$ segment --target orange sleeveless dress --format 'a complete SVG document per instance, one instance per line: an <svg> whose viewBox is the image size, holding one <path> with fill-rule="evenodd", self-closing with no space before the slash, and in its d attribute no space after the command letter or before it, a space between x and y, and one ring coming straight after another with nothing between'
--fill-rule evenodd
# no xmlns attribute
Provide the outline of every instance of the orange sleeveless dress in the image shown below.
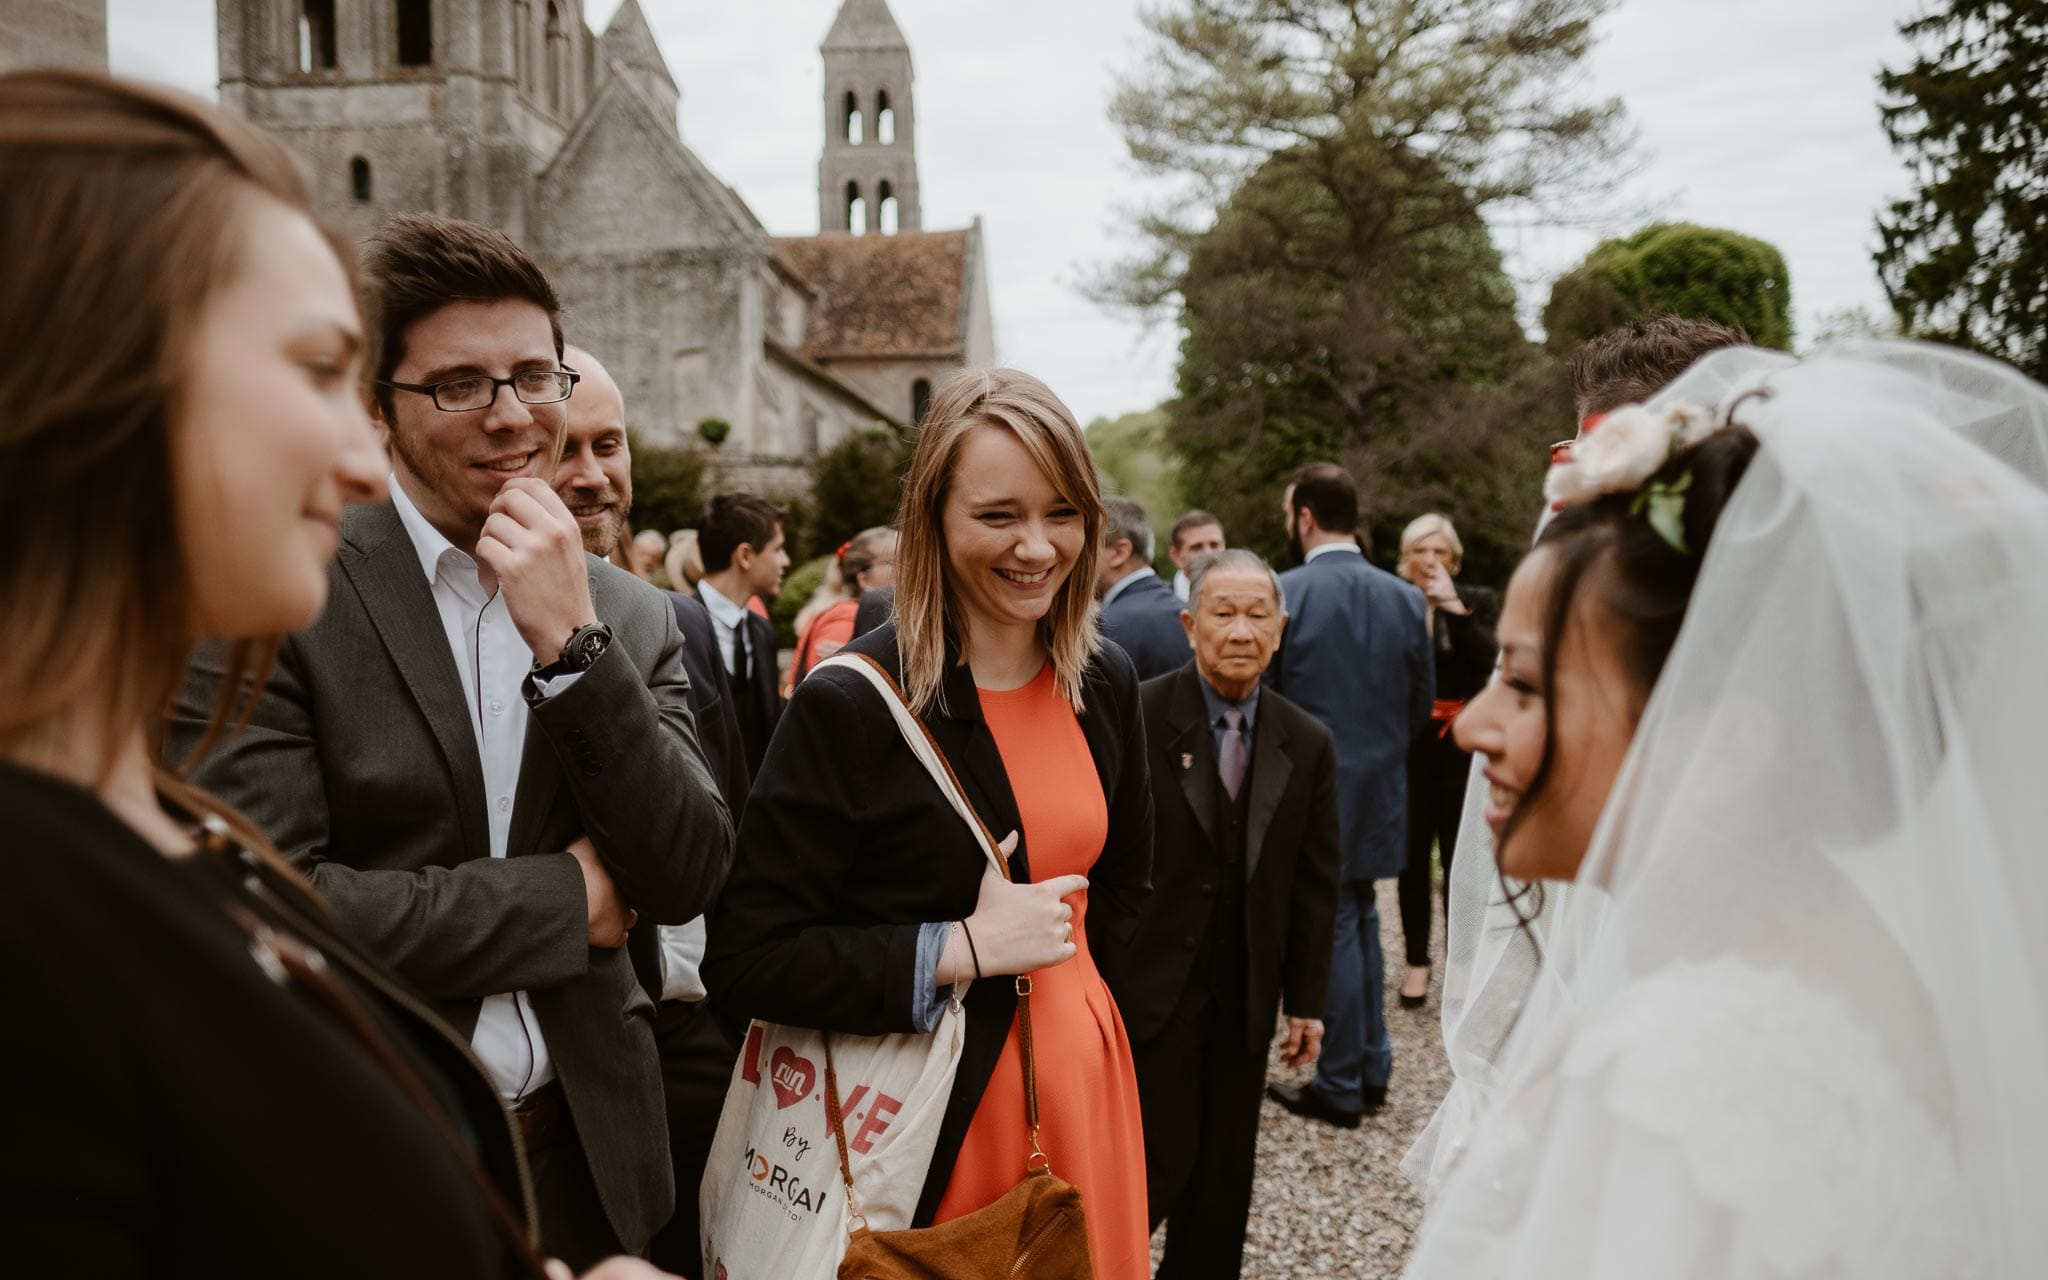
<svg viewBox="0 0 2048 1280"><path fill-rule="evenodd" d="M1132 1053L1123 1022L1086 946L1086 891L1070 897L1077 954L1062 964L1036 972L1031 1000L1044 1150L1055 1173L1082 1191L1096 1280L1145 1280L1150 1274L1150 1248L1142 1122ZM1107 806L1087 742L1071 706L1060 696L1049 664L1031 684L1010 692L978 691L983 714L997 744L1016 799L1034 880L1089 873L1106 843ZM987 1206L1012 1189L1024 1175L1029 1151L1018 1033L1014 1025L971 1124L934 1222L943 1223Z"/></svg>

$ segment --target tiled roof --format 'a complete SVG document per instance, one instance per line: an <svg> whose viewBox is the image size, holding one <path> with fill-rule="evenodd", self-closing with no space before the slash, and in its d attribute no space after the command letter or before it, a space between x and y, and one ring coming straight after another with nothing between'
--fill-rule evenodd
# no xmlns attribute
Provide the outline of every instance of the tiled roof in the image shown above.
<svg viewBox="0 0 2048 1280"><path fill-rule="evenodd" d="M973 234L972 230L855 235L843 232L775 239L773 249L784 266L815 292L802 353L815 360L960 356L965 353L965 290Z"/></svg>

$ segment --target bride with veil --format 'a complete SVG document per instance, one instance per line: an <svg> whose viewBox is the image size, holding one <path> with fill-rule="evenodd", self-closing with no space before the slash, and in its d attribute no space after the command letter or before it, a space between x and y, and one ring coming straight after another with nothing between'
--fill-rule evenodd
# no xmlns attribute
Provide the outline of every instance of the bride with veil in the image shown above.
<svg viewBox="0 0 2048 1280"><path fill-rule="evenodd" d="M1412 1277L2001 1277L2041 1274L2048 1247L2048 666L2048 393L2002 365L1950 350L1892 342L1831 349L1802 361L1746 349L1713 354L1645 406L1611 416L1550 479L1562 508L1511 582L1500 625L1502 671L1458 722L1460 740L1486 757L1487 819L1507 878L1569 882L1537 932L1512 927L1475 942L1490 967L1462 996L1493 1040L1469 1055L1485 1086L1435 1123L1424 1159L1441 1178L1406 1273Z"/></svg>

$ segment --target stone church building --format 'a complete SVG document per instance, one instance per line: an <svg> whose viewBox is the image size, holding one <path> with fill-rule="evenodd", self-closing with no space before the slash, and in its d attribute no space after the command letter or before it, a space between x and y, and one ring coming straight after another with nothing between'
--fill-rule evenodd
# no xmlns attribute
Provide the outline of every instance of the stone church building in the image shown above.
<svg viewBox="0 0 2048 1280"><path fill-rule="evenodd" d="M426 210L501 227L546 264L568 307L566 335L599 356L622 384L635 437L645 445L684 446L708 418L731 426L718 454L727 480L777 491L798 487L808 458L871 423L913 424L937 383L956 370L993 363L993 332L980 226L927 232L919 208L913 69L908 43L884 0L845 0L822 44L824 145L819 165L819 234L771 237L743 200L683 142L679 90L637 0L624 0L601 37L585 26L582 0L218 0L221 103L278 132L310 168L322 213L360 239L393 212Z"/></svg>

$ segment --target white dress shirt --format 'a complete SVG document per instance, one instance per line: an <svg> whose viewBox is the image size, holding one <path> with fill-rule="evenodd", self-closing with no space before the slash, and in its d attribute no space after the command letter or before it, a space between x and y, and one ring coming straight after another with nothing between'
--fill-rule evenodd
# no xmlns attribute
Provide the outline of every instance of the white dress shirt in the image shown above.
<svg viewBox="0 0 2048 1280"><path fill-rule="evenodd" d="M736 646L741 643L740 630L745 624L750 612L743 602L736 603L728 599L707 581L700 581L699 586L703 601L715 624L714 633L720 650L721 658L730 676L737 676Z"/></svg>
<svg viewBox="0 0 2048 1280"><path fill-rule="evenodd" d="M1172 586L1176 597L1184 603L1190 598L1191 583L1185 571L1177 570L1172 582Z"/></svg>
<svg viewBox="0 0 2048 1280"><path fill-rule="evenodd" d="M420 559L461 679L484 778L491 857L504 858L530 715L521 687L535 660L499 595L483 588L475 559L459 550L424 518L394 474L390 481L391 501ZM485 996L472 1038L472 1047L505 1098L516 1100L555 1078L554 1066L525 992ZM544 692L557 694L577 677L571 675L550 680Z"/></svg>
<svg viewBox="0 0 2048 1280"><path fill-rule="evenodd" d="M1328 553L1346 552L1362 556L1362 552L1355 542L1346 541L1340 542L1325 543L1306 552L1304 556L1304 564Z"/></svg>
<svg viewBox="0 0 2048 1280"><path fill-rule="evenodd" d="M1148 576L1156 577L1156 571L1149 566L1143 566L1115 582L1104 593L1100 605L1105 608L1129 587Z"/></svg>

